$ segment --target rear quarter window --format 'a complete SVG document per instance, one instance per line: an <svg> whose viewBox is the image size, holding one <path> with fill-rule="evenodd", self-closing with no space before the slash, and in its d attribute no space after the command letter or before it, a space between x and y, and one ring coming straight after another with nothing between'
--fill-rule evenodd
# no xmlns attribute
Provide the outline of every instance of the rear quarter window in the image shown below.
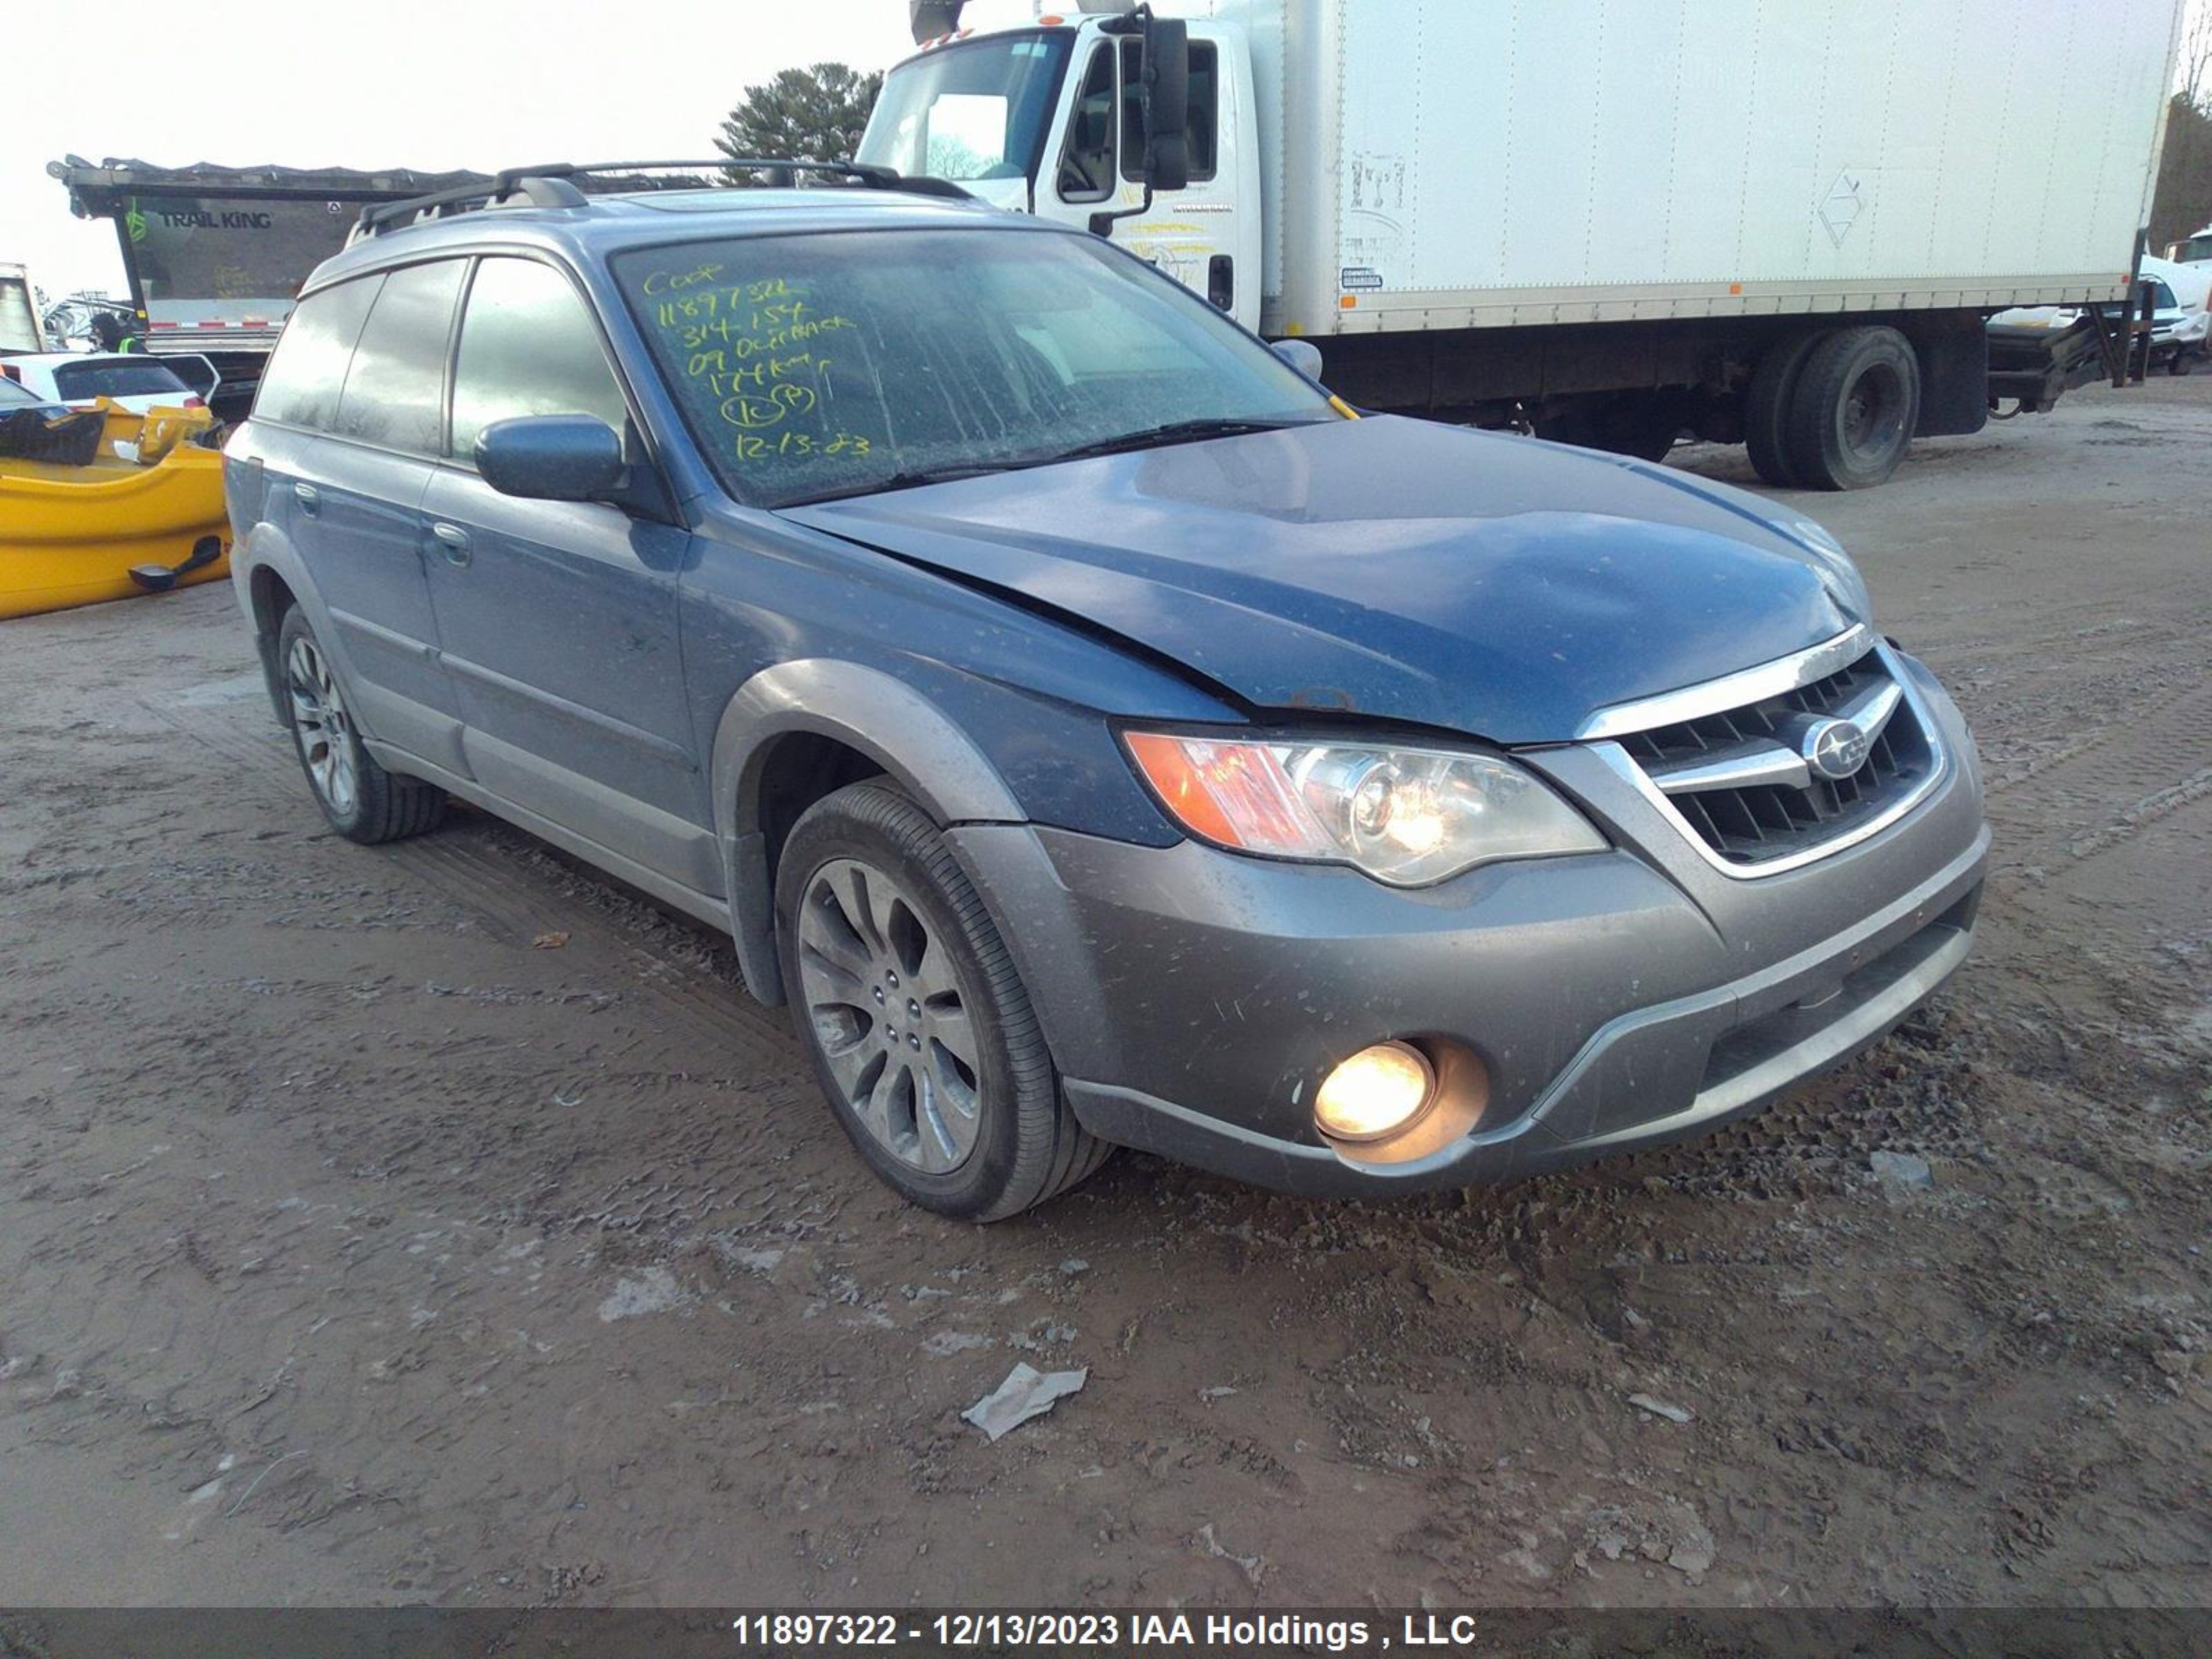
<svg viewBox="0 0 2212 1659"><path fill-rule="evenodd" d="M355 347L384 277L380 275L337 284L302 299L294 308L262 379L253 410L254 418L316 428L328 428L334 422Z"/></svg>

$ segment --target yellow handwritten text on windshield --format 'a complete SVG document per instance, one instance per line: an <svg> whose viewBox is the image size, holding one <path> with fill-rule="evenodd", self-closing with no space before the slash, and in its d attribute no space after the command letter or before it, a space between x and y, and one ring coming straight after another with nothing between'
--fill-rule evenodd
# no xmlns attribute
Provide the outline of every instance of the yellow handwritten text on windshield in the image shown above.
<svg viewBox="0 0 2212 1659"><path fill-rule="evenodd" d="M849 317L817 309L806 293L780 276L726 282L723 265L709 262L683 270L653 271L642 281L640 290L653 301L652 317L695 398L734 429L732 449L739 461L775 461L822 458L855 459L869 455L877 440L826 423L820 388L833 362L836 336L856 326Z"/></svg>

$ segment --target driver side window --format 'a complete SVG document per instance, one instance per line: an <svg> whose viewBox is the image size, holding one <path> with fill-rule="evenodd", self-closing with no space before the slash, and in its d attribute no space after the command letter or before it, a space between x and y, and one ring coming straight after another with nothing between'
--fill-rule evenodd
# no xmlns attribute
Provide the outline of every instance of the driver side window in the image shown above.
<svg viewBox="0 0 2212 1659"><path fill-rule="evenodd" d="M548 264L516 257L487 257L480 262L466 299L454 370L450 453L470 461L481 428L503 418L550 414L581 414L598 417L622 434L628 430L628 407L585 305L563 274Z"/></svg>
<svg viewBox="0 0 2212 1659"><path fill-rule="evenodd" d="M1061 198L1071 203L1100 201L1110 196L1115 189L1116 106L1114 52L1109 45L1099 45L1092 52L1069 125L1068 135L1060 168L1058 187Z"/></svg>

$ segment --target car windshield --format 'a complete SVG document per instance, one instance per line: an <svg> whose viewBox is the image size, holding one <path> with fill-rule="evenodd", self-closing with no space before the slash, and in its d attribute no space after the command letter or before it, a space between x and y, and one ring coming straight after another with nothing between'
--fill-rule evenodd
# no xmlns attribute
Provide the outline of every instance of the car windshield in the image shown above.
<svg viewBox="0 0 2212 1659"><path fill-rule="evenodd" d="M618 257L614 271L703 453L731 493L748 503L773 507L932 481L934 477L1046 463L1079 452L1182 441L1230 431L1338 418L1328 399L1269 350L1171 279L1093 237L980 226L956 230L862 231L747 238L660 247Z"/></svg>
<svg viewBox="0 0 2212 1659"><path fill-rule="evenodd" d="M989 37L930 52L895 68L886 78L856 154L859 161L957 181L1033 177L1053 105L1068 58L1072 37L1066 30L1044 30Z"/></svg>
<svg viewBox="0 0 2212 1659"><path fill-rule="evenodd" d="M0 407L11 406L40 405L45 401L15 380L0 373Z"/></svg>
<svg viewBox="0 0 2212 1659"><path fill-rule="evenodd" d="M167 367L151 361L117 358L57 365L54 375L57 393L64 399L79 400L104 397L187 394L185 385Z"/></svg>
<svg viewBox="0 0 2212 1659"><path fill-rule="evenodd" d="M2192 236L2179 245L2173 255L2175 260L2185 263L2194 263L2201 261L2212 261L2212 231Z"/></svg>

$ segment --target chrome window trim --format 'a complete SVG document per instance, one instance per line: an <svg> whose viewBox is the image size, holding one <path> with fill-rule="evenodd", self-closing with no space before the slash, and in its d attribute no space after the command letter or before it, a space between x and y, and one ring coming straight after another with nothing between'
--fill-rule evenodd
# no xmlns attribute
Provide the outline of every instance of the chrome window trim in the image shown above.
<svg viewBox="0 0 2212 1659"><path fill-rule="evenodd" d="M1707 843L1669 799L1618 742L1601 741L1590 744L1591 752L1632 787L1680 833L1685 842L1711 867L1733 880L1754 880L1800 869L1863 842L1905 817L1933 793L1951 770L1951 759L1933 716L1912 684L1902 662L1886 643L1876 641L1873 647L1900 690L1903 702L1917 721L1930 756L1926 777L1873 817L1840 836L1777 859L1752 864L1732 861ZM1802 684L1834 671L1832 665L1796 683ZM1814 650L1826 651L1854 635L1844 635ZM1783 685L1753 696L1773 696L1795 685ZM1747 672L1759 673L1782 665L1771 664ZM1662 699L1633 707L1649 708Z"/></svg>
<svg viewBox="0 0 2212 1659"><path fill-rule="evenodd" d="M1815 682L1856 660L1877 642L1869 625L1861 623L1808 649L1711 681L1597 710L1583 720L1575 733L1578 741L1605 739L1693 720L1760 702Z"/></svg>

